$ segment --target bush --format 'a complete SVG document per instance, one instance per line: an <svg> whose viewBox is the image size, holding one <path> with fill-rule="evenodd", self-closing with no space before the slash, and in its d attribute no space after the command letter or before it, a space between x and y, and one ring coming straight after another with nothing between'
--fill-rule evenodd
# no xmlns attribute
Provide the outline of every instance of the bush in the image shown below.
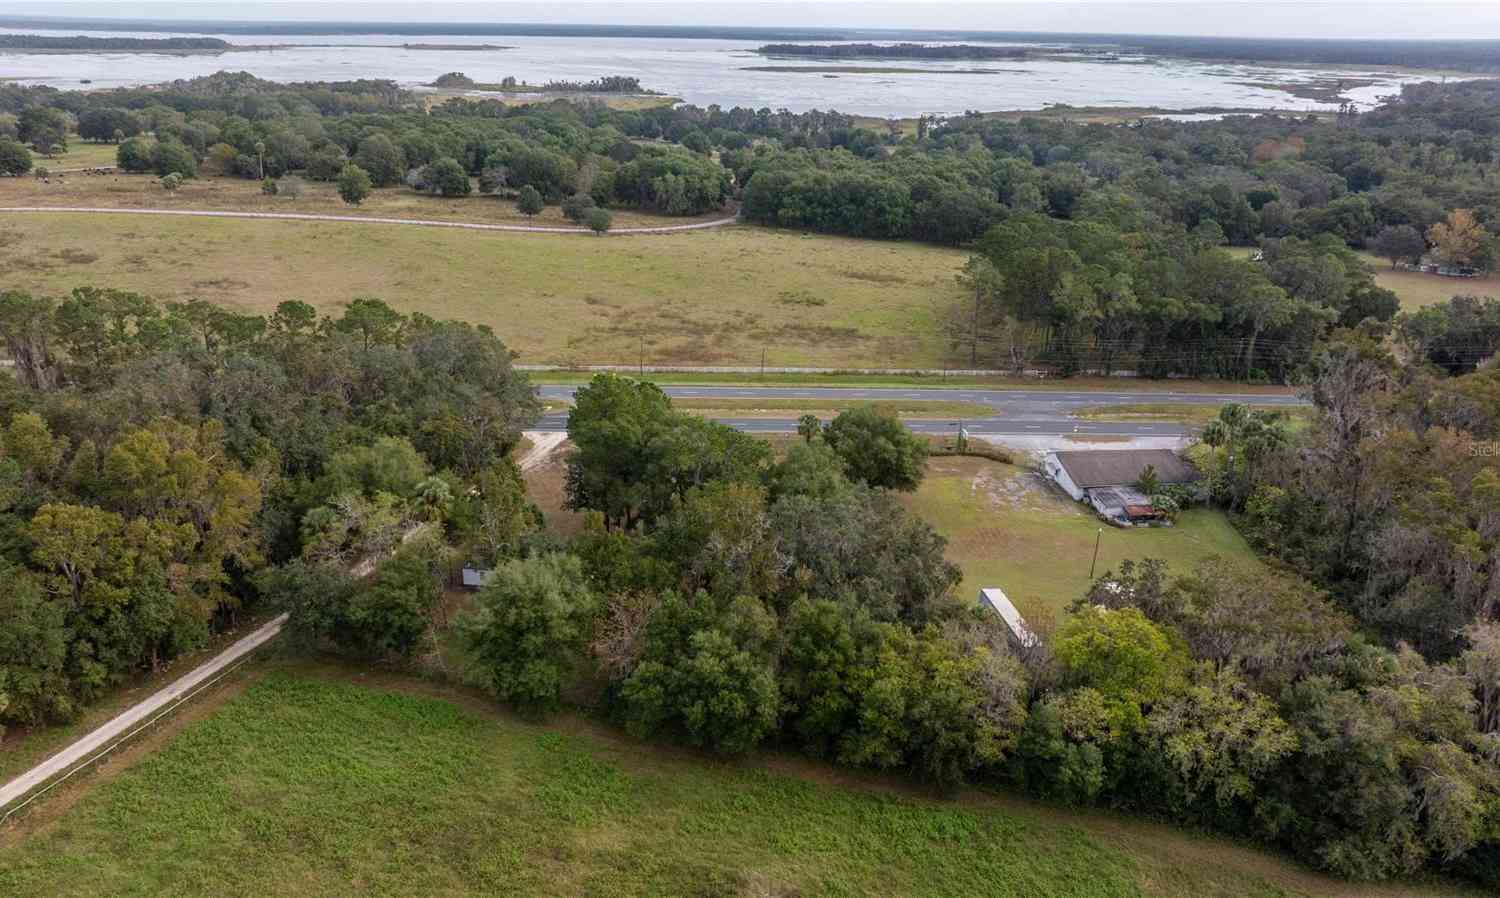
<svg viewBox="0 0 1500 898"><path fill-rule="evenodd" d="M436 160L426 167L425 181L429 190L443 196L467 196L472 192L472 186L467 173L457 161L449 157L444 157Z"/></svg>
<svg viewBox="0 0 1500 898"><path fill-rule="evenodd" d="M602 235L611 229L613 221L612 214L607 210L597 207L588 211L587 222L589 228L598 235Z"/></svg>
<svg viewBox="0 0 1500 898"><path fill-rule="evenodd" d="M130 138L121 143L117 149L116 156L117 167L123 171L135 173L141 173L153 170L154 166L153 145L151 141L141 138Z"/></svg>
<svg viewBox="0 0 1500 898"><path fill-rule="evenodd" d="M165 176L176 173L184 178L195 177L197 170L196 158L186 146L176 141L159 141L152 150L152 167L158 175Z"/></svg>
<svg viewBox="0 0 1500 898"><path fill-rule="evenodd" d="M332 181L336 180L348 160L342 149L338 146L330 145L315 152L308 158L305 170L308 178L320 181Z"/></svg>
<svg viewBox="0 0 1500 898"><path fill-rule="evenodd" d="M529 218L543 211L545 205L541 193L534 187L528 185L521 188L518 196L517 207L520 212Z"/></svg>
<svg viewBox="0 0 1500 898"><path fill-rule="evenodd" d="M20 176L25 174L31 170L33 163L30 152L25 146L17 141L6 139L0 139L0 175Z"/></svg>
<svg viewBox="0 0 1500 898"><path fill-rule="evenodd" d="M565 218L576 223L584 224L590 211L596 207L593 197L585 193L577 193L561 201L561 210Z"/></svg>
<svg viewBox="0 0 1500 898"><path fill-rule="evenodd" d="M268 177L261 182L261 191L263 195L270 196L276 196L280 190L276 179Z"/></svg>
<svg viewBox="0 0 1500 898"><path fill-rule="evenodd" d="M344 166L337 179L337 187L340 197L348 204L357 206L371 194L372 184L370 176L356 164L351 163Z"/></svg>

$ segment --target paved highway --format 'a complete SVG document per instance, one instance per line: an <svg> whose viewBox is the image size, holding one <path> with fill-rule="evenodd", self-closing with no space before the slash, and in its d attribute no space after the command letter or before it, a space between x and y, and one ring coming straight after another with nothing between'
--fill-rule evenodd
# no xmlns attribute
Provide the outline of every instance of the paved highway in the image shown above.
<svg viewBox="0 0 1500 898"><path fill-rule="evenodd" d="M1288 394L1221 394L1154 391L1092 391L813 387L693 386L663 386L670 397L702 401L717 398L736 400L736 404L747 399L830 399L851 402L910 400L962 402L992 407L994 414L963 419L967 432L977 435L1028 436L1069 436L1180 437L1196 432L1196 428L1178 424L1073 418L1084 409L1141 404L1179 404L1187 406L1217 406L1231 402L1291 408L1307 404L1303 400ZM797 414L789 413L787 417L724 417L715 419L747 432L775 433L795 431ZM914 432L928 434L953 434L957 419L907 419L906 424ZM540 396L545 400L571 400L576 386L540 385ZM544 416L533 429L544 431L566 430L567 413L555 413Z"/></svg>

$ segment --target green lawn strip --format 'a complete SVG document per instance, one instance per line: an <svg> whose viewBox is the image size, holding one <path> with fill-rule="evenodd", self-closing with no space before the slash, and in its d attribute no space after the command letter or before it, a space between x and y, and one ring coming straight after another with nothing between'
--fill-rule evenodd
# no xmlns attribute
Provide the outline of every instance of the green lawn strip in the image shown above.
<svg viewBox="0 0 1500 898"><path fill-rule="evenodd" d="M913 418L985 418L998 416L1001 412L992 406L958 401L928 400L877 400L871 401L828 399L695 397L689 398L673 397L673 406L682 410L730 415L765 413L779 413L780 417L790 412L812 413L827 417L854 406L872 405L884 413Z"/></svg>
<svg viewBox="0 0 1500 898"><path fill-rule="evenodd" d="M1134 421L1154 421L1202 425L1217 417L1222 406L1216 405L1166 403L1132 403L1085 408L1071 413L1074 417L1093 420ZM1303 418L1310 414L1310 408L1249 404L1251 411L1285 412L1290 418Z"/></svg>
<svg viewBox="0 0 1500 898"><path fill-rule="evenodd" d="M1258 564L1253 551L1220 511L1198 508L1182 513L1175 527L1118 529L1104 524L1088 509L1019 467L980 459L946 458L932 461L921 487L906 500L910 508L949 540L946 556L965 571L959 598L969 602L982 587L1001 587L1025 617L1041 626L1057 618L1068 605L1087 591L1096 536L1099 540L1098 575L1127 559L1162 558L1176 570L1186 570L1203 560L1216 555ZM1025 477L1026 487L1006 489L1017 477Z"/></svg>

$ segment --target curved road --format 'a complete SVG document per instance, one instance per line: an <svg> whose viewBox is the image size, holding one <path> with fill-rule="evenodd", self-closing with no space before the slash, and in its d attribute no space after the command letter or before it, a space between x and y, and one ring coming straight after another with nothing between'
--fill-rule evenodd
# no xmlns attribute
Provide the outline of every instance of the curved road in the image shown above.
<svg viewBox="0 0 1500 898"><path fill-rule="evenodd" d="M593 235L590 229L495 224L472 222L362 216L348 216L308 213L279 213L173 209L88 207L0 207L0 213L62 213L151 215L218 218L278 220L421 226L487 231L560 234ZM649 235L708 229L734 224L739 220L736 216L711 221L680 225L652 227L612 228L609 235Z"/></svg>
<svg viewBox="0 0 1500 898"><path fill-rule="evenodd" d="M1291 408L1308 405L1305 400L1286 394L1258 394L1101 391L812 387L694 386L662 386L663 391L675 399L830 399L857 402L898 400L955 401L987 406L994 410L992 415L964 419L963 424L972 436L1052 436L1183 437L1196 432L1197 428L1171 423L1085 419L1074 416L1085 409L1147 403L1192 406L1219 406L1230 402ZM770 433L796 431L796 415L787 418L733 417L716 419L744 431ZM940 418L927 420L907 418L906 425L915 432L927 434L953 434L958 420ZM539 385L539 396L545 400L570 400L577 386ZM543 416L534 429L552 432L566 430L567 413L553 413Z"/></svg>

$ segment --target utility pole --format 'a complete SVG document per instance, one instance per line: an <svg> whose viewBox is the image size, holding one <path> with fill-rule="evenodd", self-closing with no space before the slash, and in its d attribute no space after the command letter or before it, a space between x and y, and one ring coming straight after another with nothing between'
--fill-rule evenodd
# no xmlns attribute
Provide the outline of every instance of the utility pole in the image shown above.
<svg viewBox="0 0 1500 898"><path fill-rule="evenodd" d="M1103 529L1101 526L1096 533L1096 544L1091 564L1090 575L1090 580L1094 579L1096 565L1102 536Z"/></svg>
<svg viewBox="0 0 1500 898"><path fill-rule="evenodd" d="M644 378L644 336L640 334L639 365L639 374L641 378Z"/></svg>
<svg viewBox="0 0 1500 898"><path fill-rule="evenodd" d="M766 349L764 346L762 349L760 367L760 373L762 380L764 379L766 366Z"/></svg>
<svg viewBox="0 0 1500 898"><path fill-rule="evenodd" d="M970 366L971 370L977 370L977 348L980 290L976 287L974 294L971 328L971 357Z"/></svg>

